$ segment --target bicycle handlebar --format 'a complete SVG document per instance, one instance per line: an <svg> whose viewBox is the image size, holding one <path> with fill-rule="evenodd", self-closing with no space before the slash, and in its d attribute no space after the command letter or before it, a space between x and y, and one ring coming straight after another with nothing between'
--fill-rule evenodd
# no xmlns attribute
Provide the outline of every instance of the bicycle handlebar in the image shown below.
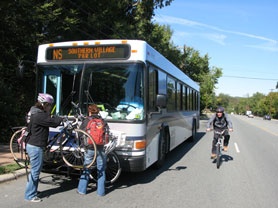
<svg viewBox="0 0 278 208"><path fill-rule="evenodd" d="M220 131L214 130L215 133L219 135L223 135L223 133L228 129L224 129L226 130Z"/></svg>
<svg viewBox="0 0 278 208"><path fill-rule="evenodd" d="M78 109L79 107L79 105L74 103L72 100L71 103L74 107L74 108Z"/></svg>
<svg viewBox="0 0 278 208"><path fill-rule="evenodd" d="M80 109L79 104L77 104L72 101L71 103L76 110L77 110L77 114L75 116L78 120L82 121L86 118L85 117L81 112L81 107Z"/></svg>
<svg viewBox="0 0 278 208"><path fill-rule="evenodd" d="M111 152L115 149L117 145L117 141L118 137L112 134L109 134L109 141L108 143L104 145L104 150L106 155Z"/></svg>
<svg viewBox="0 0 278 208"><path fill-rule="evenodd" d="M68 117L69 116L61 116L63 119L63 124L64 128L68 128L70 129L78 126L78 122L81 121L82 121L86 118L85 117L81 112L81 110L78 104L77 104L72 101L71 103L72 105L76 110L76 114L74 115L74 119L76 119L72 122L71 123Z"/></svg>
<svg viewBox="0 0 278 208"><path fill-rule="evenodd" d="M207 131L205 132L209 132L213 130L214 132L218 133L222 133L222 134L227 130L230 132L231 132L234 130L230 128L230 129L225 129L222 131L218 131L214 129L210 128L209 128L205 130Z"/></svg>

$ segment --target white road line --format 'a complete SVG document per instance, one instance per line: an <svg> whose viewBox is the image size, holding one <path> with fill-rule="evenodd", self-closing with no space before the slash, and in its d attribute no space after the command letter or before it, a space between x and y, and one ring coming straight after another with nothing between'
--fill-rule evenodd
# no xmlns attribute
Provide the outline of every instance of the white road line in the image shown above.
<svg viewBox="0 0 278 208"><path fill-rule="evenodd" d="M237 153L240 153L240 151L238 147L237 143L234 143L235 148Z"/></svg>

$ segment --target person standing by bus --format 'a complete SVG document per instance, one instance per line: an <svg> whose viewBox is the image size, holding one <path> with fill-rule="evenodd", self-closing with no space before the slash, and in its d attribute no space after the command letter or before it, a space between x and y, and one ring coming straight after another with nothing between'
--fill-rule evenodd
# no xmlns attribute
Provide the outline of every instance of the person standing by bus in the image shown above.
<svg viewBox="0 0 278 208"><path fill-rule="evenodd" d="M104 150L104 145L97 145L97 156L96 160L97 164L97 178L98 176L97 183L97 195L102 196L106 195L105 194L105 183L106 177L105 173L106 165L106 156ZM87 193L87 187L89 182L91 170L87 168L84 168L79 180L78 188L77 192L82 195ZM99 111L98 106L94 104L88 106L88 112L89 116L83 121L80 127L80 129L86 130L87 125L91 118L102 118L98 115ZM94 156L94 150L92 150L88 149L85 153L84 164L84 166L91 162Z"/></svg>
<svg viewBox="0 0 278 208"><path fill-rule="evenodd" d="M63 118L57 116L51 117L50 113L54 100L52 96L48 94L43 93L39 93L36 105L31 107L30 111L31 115L30 120L30 136L27 142L26 148L30 161L31 168L26 186L25 193L25 200L32 202L40 202L43 200L37 196L37 192L39 180L39 176L43 165L43 161L44 149L46 147L49 134L49 127L57 127L63 120Z"/></svg>
<svg viewBox="0 0 278 208"><path fill-rule="evenodd" d="M218 107L216 110L216 114L212 116L209 120L207 124L207 131L209 131L211 130L211 126L213 126L214 130L222 132L223 130L224 132L224 151L227 151L228 149L229 140L230 138L229 131L233 131L233 126L231 121L228 116L224 113L224 108L222 107ZM214 159L216 156L216 145L218 138L218 136L215 132L214 135L212 143L212 150L211 159Z"/></svg>

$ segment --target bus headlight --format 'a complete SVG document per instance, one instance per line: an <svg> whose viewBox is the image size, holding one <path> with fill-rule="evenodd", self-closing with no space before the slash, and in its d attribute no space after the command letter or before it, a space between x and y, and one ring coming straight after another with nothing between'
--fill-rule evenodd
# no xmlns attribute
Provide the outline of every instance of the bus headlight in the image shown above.
<svg viewBox="0 0 278 208"><path fill-rule="evenodd" d="M137 150L142 150L146 148L146 140L140 140L138 141L134 141L134 149Z"/></svg>
<svg viewBox="0 0 278 208"><path fill-rule="evenodd" d="M124 144L124 145L121 146L120 149L128 151L137 150L144 150L146 147L146 140L126 140Z"/></svg>

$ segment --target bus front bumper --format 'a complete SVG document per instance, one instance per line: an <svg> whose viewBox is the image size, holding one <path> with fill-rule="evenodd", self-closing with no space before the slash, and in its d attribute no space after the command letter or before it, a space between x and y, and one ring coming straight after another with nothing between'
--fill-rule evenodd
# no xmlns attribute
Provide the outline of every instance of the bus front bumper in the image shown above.
<svg viewBox="0 0 278 208"><path fill-rule="evenodd" d="M140 156L131 156L119 155L118 153L118 155L121 165L122 170L126 172L140 172L145 170L146 168L145 156L144 155Z"/></svg>

